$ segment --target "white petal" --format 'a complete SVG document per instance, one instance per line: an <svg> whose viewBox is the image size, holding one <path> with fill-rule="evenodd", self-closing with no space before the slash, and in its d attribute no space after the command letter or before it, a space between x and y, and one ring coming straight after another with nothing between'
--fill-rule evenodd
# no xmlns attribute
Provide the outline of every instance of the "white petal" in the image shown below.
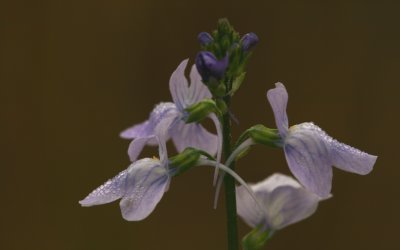
<svg viewBox="0 0 400 250"><path fill-rule="evenodd" d="M160 161L151 159L143 159L132 164L127 171L126 186L126 190L125 194L121 200L120 205L123 218L129 221L137 221L142 220L148 216L155 208L158 203L161 199L170 180L167 170L164 166L160 165Z"/></svg>
<svg viewBox="0 0 400 250"><path fill-rule="evenodd" d="M285 154L290 170L301 183L309 190L315 193L321 197L326 197L330 194L332 182L332 165L330 157L330 149L323 136L323 131L318 127L311 123L304 123L299 125L291 127L289 132L284 142L284 148Z"/></svg>
<svg viewBox="0 0 400 250"><path fill-rule="evenodd" d="M275 83L276 87L273 89L268 90L267 95L267 97L269 101L273 111L275 117L275 121L280 134L283 139L286 135L288 130L288 120L286 112L288 99L288 94L283 84L278 82L279 83Z"/></svg>
<svg viewBox="0 0 400 250"><path fill-rule="evenodd" d="M318 203L321 199L316 195L303 188L297 181L290 177L280 174L274 174L261 182L251 185L251 187L258 201L263 207L262 211L258 210L256 204L249 194L241 187L237 189L238 213L244 220L248 224L252 227L260 226L261 225L263 229L267 229L275 231L304 219L308 217L315 212Z"/></svg>
<svg viewBox="0 0 400 250"><path fill-rule="evenodd" d="M127 170L124 170L117 175L113 178L109 180L89 194L86 198L78 202L83 206L91 206L104 204L109 203L118 199L122 197L125 191L125 181L127 173Z"/></svg>
<svg viewBox="0 0 400 250"><path fill-rule="evenodd" d="M237 213L250 227L254 228L265 222L265 212L260 210L256 202L253 198L243 186L241 186L236 188Z"/></svg>
<svg viewBox="0 0 400 250"><path fill-rule="evenodd" d="M187 147L192 147L197 148L203 150L207 152L211 155L215 155L217 151L218 147L218 137L214 134L211 133L205 129L202 125L195 123L186 124L182 121L178 121L173 127L170 134L174 143L176 147L179 152L183 151Z"/></svg>
<svg viewBox="0 0 400 250"><path fill-rule="evenodd" d="M186 106L186 104L188 97L188 84L187 80L185 76L185 69L188 62L188 59L184 59L179 65L175 71L171 74L169 85L171 94L174 102L179 110L182 112Z"/></svg>
<svg viewBox="0 0 400 250"><path fill-rule="evenodd" d="M169 136L169 130L175 120L179 118L179 113L176 108L174 104L170 105L161 105L160 103L152 113L151 117L149 121L151 121L146 132L141 134L132 141L129 146L128 150L128 154L132 162L136 160L145 145L152 144L158 144L157 137L161 138L164 142L168 140Z"/></svg>
<svg viewBox="0 0 400 250"><path fill-rule="evenodd" d="M146 137L150 137L154 136L154 130L157 125L164 119L172 113L177 111L176 104L169 102L164 102L166 103L161 103L155 106L150 115L148 120L142 123L133 126L121 132L120 137L127 139L132 139ZM153 140L148 142L148 143L153 145L157 145L157 140Z"/></svg>
<svg viewBox="0 0 400 250"><path fill-rule="evenodd" d="M252 185L252 189L256 192L271 192L275 189L281 186L290 186L294 188L300 188L301 186L296 180L291 177L279 173L275 173L267 178L263 181Z"/></svg>
<svg viewBox="0 0 400 250"><path fill-rule="evenodd" d="M189 96L187 105L192 105L204 99L208 98L212 98L212 95L205 84L202 82L202 78L198 72L196 65L192 65L191 71L190 74L190 81L191 81L188 93Z"/></svg>

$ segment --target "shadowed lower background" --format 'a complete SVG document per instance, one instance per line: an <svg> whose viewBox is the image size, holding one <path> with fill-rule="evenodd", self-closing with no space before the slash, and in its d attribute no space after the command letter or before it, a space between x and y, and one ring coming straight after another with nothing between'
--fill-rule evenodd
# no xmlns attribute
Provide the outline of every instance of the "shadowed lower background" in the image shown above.
<svg viewBox="0 0 400 250"><path fill-rule="evenodd" d="M400 2L394 1L337 1L330 3L315 1L143 1L17 1L0 2L0 56L1 164L0 249L226 249L225 218L223 200L217 210L213 210L212 168L198 168L173 180L170 189L152 215L142 222L126 222L121 218L118 203L83 209L77 202L95 188L128 166L129 162L126 152L129 142L118 138L119 132L132 124L145 120L156 103L171 100L168 87L169 76L183 59L190 58L192 62L199 48L196 37L199 32L214 30L218 18L226 16L241 34L253 31L258 34L260 41L248 66L247 80L234 98L232 110L240 122L234 129L235 136L257 122L274 127L273 115L264 94L279 80L285 84L289 93L288 115L291 124L313 121L335 138L379 157L373 173L365 177L334 170L333 198L322 203L313 217L278 232L265 249L349 249L353 250L400 249L398 238L400 202L398 147L400 42L399 17ZM282 151L257 146L238 165L238 171L245 180L256 182L275 172L289 173ZM150 157L158 153L154 148L147 148L142 155ZM240 236L250 229L240 221Z"/></svg>

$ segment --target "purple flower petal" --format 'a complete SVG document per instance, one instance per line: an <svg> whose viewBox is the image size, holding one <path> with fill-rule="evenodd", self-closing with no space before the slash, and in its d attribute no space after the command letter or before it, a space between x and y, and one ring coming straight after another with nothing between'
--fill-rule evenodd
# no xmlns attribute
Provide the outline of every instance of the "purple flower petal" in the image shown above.
<svg viewBox="0 0 400 250"><path fill-rule="evenodd" d="M342 170L363 175L369 173L372 169L377 158L376 156L370 155L345 144L339 142L328 135L320 128L312 123L304 123L291 127L286 138L284 147L286 156L290 169L303 185L322 197L326 197L330 192L331 186L332 172L331 167L334 165Z"/></svg>
<svg viewBox="0 0 400 250"><path fill-rule="evenodd" d="M84 199L79 202L82 206L91 206L105 204L116 200L122 197L120 204L122 215L126 220L132 221L136 221L144 219L155 209L155 207L162 197L168 186L170 181L170 177L167 169L163 166L159 160L147 158L133 162L128 169L121 172L116 176L102 185L91 193Z"/></svg>
<svg viewBox="0 0 400 250"><path fill-rule="evenodd" d="M317 126L312 123L304 123L292 127L288 130L288 121L286 113L286 109L288 98L287 92L283 84L277 83L275 88L267 91L267 97L272 107L274 113L277 126L281 136L284 141L284 149L286 158L290 169L296 177L306 188L322 197L327 197L330 193L332 182L332 164L343 170L359 174L368 174L372 169L377 157L363 152L359 150L337 141L328 135Z"/></svg>
<svg viewBox="0 0 400 250"><path fill-rule="evenodd" d="M332 181L332 164L329 156L330 152L329 146L326 142L320 129L311 123L305 123L292 127L291 128L285 140L284 149L287 162L291 171L295 176L306 188L322 197L326 197L330 194Z"/></svg>
<svg viewBox="0 0 400 250"><path fill-rule="evenodd" d="M133 140L130 144L128 150L128 154L132 162L136 160L145 145L158 145L156 137L162 134L163 140L167 141L169 137L168 131L171 125L175 120L179 118L179 113L174 103L161 103L155 107L151 114L149 119L143 123L132 127L133 128L128 129L120 134L126 138L133 138Z"/></svg>
<svg viewBox="0 0 400 250"><path fill-rule="evenodd" d="M268 90L267 95L267 97L273 110L277 127L282 138L286 138L285 137L288 131L288 120L286 112L287 105L288 99L288 94L283 84L278 82L274 85L277 86L273 89Z"/></svg>
<svg viewBox="0 0 400 250"><path fill-rule="evenodd" d="M164 166L160 165L160 161L151 159L145 159L138 161L141 164L133 164L127 169L126 186L125 185L126 191L120 202L121 211L123 218L129 221L139 221L145 219L155 208L158 203L161 199L170 181L170 178L166 169Z"/></svg>
<svg viewBox="0 0 400 250"><path fill-rule="evenodd" d="M339 142L331 138L327 138L330 144L331 148L331 157L333 165L338 168L342 170L354 173L363 175L367 174L372 170L375 163L377 159L377 156L371 155L354 148L345 144Z"/></svg>
<svg viewBox="0 0 400 250"><path fill-rule="evenodd" d="M218 147L218 136L207 131L202 125L195 123L186 124L182 121L177 121L171 130L170 134L175 145L178 151L183 151L187 147L192 147L200 149L205 151L212 155L216 154Z"/></svg>
<svg viewBox="0 0 400 250"><path fill-rule="evenodd" d="M81 205L86 207L91 206L104 204L112 202L120 198L124 195L125 189L125 181L127 173L127 170L124 170L117 175L113 178L109 180L99 187L93 191L85 198L79 202Z"/></svg>
<svg viewBox="0 0 400 250"><path fill-rule="evenodd" d="M156 136L153 136L149 137L145 137L133 139L129 145L128 150L128 155L131 162L135 162L146 144L151 141L156 141Z"/></svg>
<svg viewBox="0 0 400 250"><path fill-rule="evenodd" d="M171 114L171 112L176 112L176 106L174 103L166 102L165 103L161 103L155 106L155 107L151 113L149 119L141 124L135 125L121 132L120 137L127 139L132 139L144 137L150 137L154 136L154 129L159 123L163 119ZM157 141L153 140L148 143L153 145L157 145Z"/></svg>

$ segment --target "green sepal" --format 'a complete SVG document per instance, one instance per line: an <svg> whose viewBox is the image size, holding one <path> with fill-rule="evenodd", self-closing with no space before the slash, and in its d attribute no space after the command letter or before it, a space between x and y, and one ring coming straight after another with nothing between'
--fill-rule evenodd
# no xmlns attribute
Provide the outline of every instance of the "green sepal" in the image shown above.
<svg viewBox="0 0 400 250"><path fill-rule="evenodd" d="M215 113L217 116L221 116L222 114L221 112L214 101L215 100L209 99L204 99L199 102L185 109L187 113L187 115L184 119L186 123L199 122L203 120L205 118L211 113Z"/></svg>
<svg viewBox="0 0 400 250"><path fill-rule="evenodd" d="M235 78L232 84L232 87L229 93L228 94L232 96L233 96L235 92L239 89L245 78L246 72L242 72L239 76Z"/></svg>
<svg viewBox="0 0 400 250"><path fill-rule="evenodd" d="M205 156L207 158L211 160L214 160L214 158L206 152L202 150L194 148L189 147L177 155L170 158L169 159L169 163L170 169L172 169L173 174L171 175L176 176L177 176L185 172L194 166L195 166L201 156Z"/></svg>
<svg viewBox="0 0 400 250"><path fill-rule="evenodd" d="M217 100L216 98L216 104L221 113L224 114L228 111L228 108L225 101L222 99L218 98Z"/></svg>
<svg viewBox="0 0 400 250"><path fill-rule="evenodd" d="M250 147L248 147L242 151L235 157L235 161L237 161L242 158L246 156L249 152L250 151Z"/></svg>
<svg viewBox="0 0 400 250"><path fill-rule="evenodd" d="M261 144L272 147L282 147L283 143L281 138L277 129L271 129L264 126L265 125L258 124L246 130L239 138L236 144L236 146L238 146L246 140L250 138L257 144Z"/></svg>
<svg viewBox="0 0 400 250"><path fill-rule="evenodd" d="M226 87L223 81L219 81L216 79L212 77L210 77L209 81L205 83L210 91L212 93L213 97L220 98L224 97L226 94Z"/></svg>
<svg viewBox="0 0 400 250"><path fill-rule="evenodd" d="M270 238L272 236L273 232L268 230L262 230L261 226L258 226L251 231L245 236L243 237L242 241L242 245L244 250L258 250L262 249L265 244Z"/></svg>

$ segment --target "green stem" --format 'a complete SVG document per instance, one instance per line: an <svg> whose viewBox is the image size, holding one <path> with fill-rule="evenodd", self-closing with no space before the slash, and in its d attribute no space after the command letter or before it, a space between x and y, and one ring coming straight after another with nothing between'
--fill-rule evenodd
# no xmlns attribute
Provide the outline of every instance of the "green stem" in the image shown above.
<svg viewBox="0 0 400 250"><path fill-rule="evenodd" d="M237 219L236 203L235 184L234 178L230 175L226 175L224 179L226 209L227 217L227 226L228 246L228 250L238 250L239 248L238 240ZM223 151L225 160L228 159L232 152L231 145L231 121L230 116L228 111L223 116L222 120L223 134ZM224 98L225 103L229 111L230 101L230 97L229 95ZM235 162L232 162L228 167L234 171Z"/></svg>

